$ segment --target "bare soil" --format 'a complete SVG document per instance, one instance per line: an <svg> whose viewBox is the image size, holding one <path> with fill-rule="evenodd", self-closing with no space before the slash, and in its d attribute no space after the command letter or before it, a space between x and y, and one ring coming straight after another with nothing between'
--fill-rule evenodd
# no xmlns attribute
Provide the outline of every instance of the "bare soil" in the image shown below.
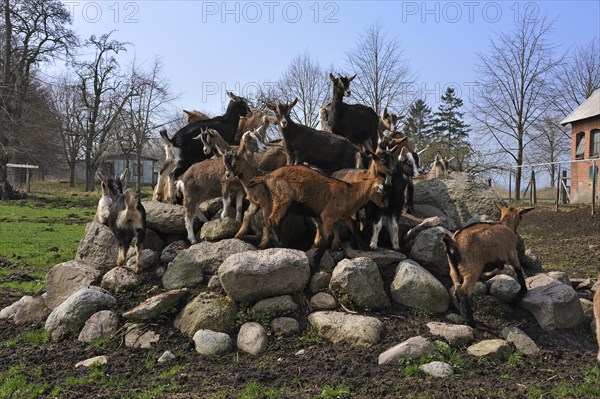
<svg viewBox="0 0 600 399"><path fill-rule="evenodd" d="M235 352L214 358L204 358L195 353L192 340L172 328L172 317L156 321L151 328L160 334L160 341L151 349L129 349L124 347L121 335L97 347L77 342L75 338L43 344L19 343L7 347L6 342L28 331L39 330L42 326L16 326L10 321L0 320L0 376L15 366L23 366L20 372L33 382L47 384L40 397L53 397L50 393L53 387L60 398L134 398L139 397L184 398L526 398L597 398L600 381L600 370L595 362L597 347L588 323L576 329L545 333L528 312L494 302L490 296L476 302L476 340L498 338L502 327L513 325L525 331L541 348L540 354L507 360L478 359L468 354L465 348L457 348L456 353L463 363L452 378L435 379L416 372L407 364L377 366L378 354L417 334L434 340L425 324L431 321L444 321L443 315L432 315L401 308L381 313L367 313L378 318L385 324L385 334L379 345L366 349L336 346L316 337L305 321L308 310L305 297L300 295L295 298L303 305L297 315L302 335L288 338L271 336L267 353L257 357ZM561 208L561 213L542 207L524 216L522 224L526 245L541 257L545 269L547 264L569 265L570 276L596 278L599 264L596 244L600 244L600 230L588 207ZM74 369L75 362L99 355L107 355L110 361L102 369L101 377L92 378L89 369ZM146 286L127 297L120 297L119 310L126 310L144 299L152 283L148 272ZM175 362L165 365L157 364L156 360L167 349L177 356ZM0 298L0 309L20 298L6 295ZM342 388L328 397L326 387L347 387L349 394L344 394Z"/></svg>

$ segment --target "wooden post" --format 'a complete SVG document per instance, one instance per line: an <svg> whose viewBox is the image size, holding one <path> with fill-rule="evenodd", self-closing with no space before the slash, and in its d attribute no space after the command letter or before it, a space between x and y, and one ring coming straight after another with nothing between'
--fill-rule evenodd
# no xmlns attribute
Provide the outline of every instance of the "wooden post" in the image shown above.
<svg viewBox="0 0 600 399"><path fill-rule="evenodd" d="M509 190L509 207L512 201L512 168L509 168L509 182L508 186Z"/></svg>
<svg viewBox="0 0 600 399"><path fill-rule="evenodd" d="M596 161L594 160L592 164L592 202L591 215L594 216L595 214L596 185L598 184L596 182L597 178L596 165Z"/></svg>
<svg viewBox="0 0 600 399"><path fill-rule="evenodd" d="M26 170L26 192L29 194L31 191L31 179L30 170L28 167Z"/></svg>
<svg viewBox="0 0 600 399"><path fill-rule="evenodd" d="M530 192L530 205L535 205L537 202L536 191L536 187L535 172L532 167L531 174L531 180L530 185L531 183Z"/></svg>
<svg viewBox="0 0 600 399"><path fill-rule="evenodd" d="M567 202L567 195L568 195L566 187L568 186L566 185L567 179L567 171L565 170L562 171L561 183L562 187L561 186L562 194L562 199L561 197L562 204L566 204Z"/></svg>
<svg viewBox="0 0 600 399"><path fill-rule="evenodd" d="M558 169L556 177L556 196L555 211L558 212L559 210L559 205L561 189L561 164L558 164Z"/></svg>

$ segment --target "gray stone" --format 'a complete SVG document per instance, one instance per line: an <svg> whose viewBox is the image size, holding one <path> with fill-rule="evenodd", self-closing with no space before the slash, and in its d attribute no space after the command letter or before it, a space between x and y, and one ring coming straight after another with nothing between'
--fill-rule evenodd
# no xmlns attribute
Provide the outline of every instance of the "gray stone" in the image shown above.
<svg viewBox="0 0 600 399"><path fill-rule="evenodd" d="M204 356L216 356L230 351L233 346L233 342L230 336L222 332L218 332L202 329L196 332L193 336L196 352Z"/></svg>
<svg viewBox="0 0 600 399"><path fill-rule="evenodd" d="M144 248L150 249L158 253L162 251L165 245L164 241L162 239L155 231L150 229L146 229L146 233L144 241Z"/></svg>
<svg viewBox="0 0 600 399"><path fill-rule="evenodd" d="M451 235L453 233L442 227L433 227L419 233L416 237L411 249L409 257L431 272L441 276L449 276L449 271L448 260L445 247L442 238L443 234Z"/></svg>
<svg viewBox="0 0 600 399"><path fill-rule="evenodd" d="M117 314L109 310L103 310L92 315L85 323L77 339L81 342L89 343L97 339L109 337L117 331L119 322L119 318Z"/></svg>
<svg viewBox="0 0 600 399"><path fill-rule="evenodd" d="M512 349L510 345L507 341L500 339L491 339L487 340L484 340L472 345L467 348L467 352L472 355L478 357L488 357L495 358L501 360L505 359L512 353Z"/></svg>
<svg viewBox="0 0 600 399"><path fill-rule="evenodd" d="M506 327L501 330L500 336L505 340L513 344L517 350L521 352L526 355L531 355L539 353L540 351L539 347L536 344L530 337L517 327Z"/></svg>
<svg viewBox="0 0 600 399"><path fill-rule="evenodd" d="M519 237L517 249L519 254L519 258L522 268L528 275L533 275L542 272L542 263L540 258L530 249L524 249L524 242L522 249L519 243L523 241Z"/></svg>
<svg viewBox="0 0 600 399"><path fill-rule="evenodd" d="M455 230L456 226L450 223L446 217L442 216L432 216L424 219L421 223L414 227L409 230L406 234L405 239L410 240L414 239L421 232L430 228L437 227L442 227L450 231Z"/></svg>
<svg viewBox="0 0 600 399"><path fill-rule="evenodd" d="M254 322L249 322L242 325L237 337L237 348L244 352L256 356L266 351L268 342L268 337L264 328L261 324Z"/></svg>
<svg viewBox="0 0 600 399"><path fill-rule="evenodd" d="M146 220L148 228L160 233L169 234L186 235L186 231L184 219L184 209L182 206L156 201L148 201L143 203L143 205L146 211ZM198 217L200 218L200 222L206 222L206 218L204 218L202 214L198 213Z"/></svg>
<svg viewBox="0 0 600 399"><path fill-rule="evenodd" d="M483 181L467 173L461 172L453 172L452 174L446 175L435 179L423 181L415 186L414 200L415 204L426 205L432 206L442 211L445 216L457 226L463 226L472 216L486 214L496 218L498 212L494 204L503 200Z"/></svg>
<svg viewBox="0 0 600 399"><path fill-rule="evenodd" d="M106 273L103 277L100 286L105 289L115 293L123 293L135 290L141 283L141 278L138 274L127 268L119 267L115 267Z"/></svg>
<svg viewBox="0 0 600 399"><path fill-rule="evenodd" d="M470 344L474 339L474 330L470 326L464 325L450 324L438 322L430 322L426 324L432 335L440 336L447 340L450 345L455 346L460 346Z"/></svg>
<svg viewBox="0 0 600 399"><path fill-rule="evenodd" d="M227 217L223 219L220 218L209 221L203 224L200 233L200 239L204 241L218 241L224 239L233 238L239 230L241 226L241 222L231 218Z"/></svg>
<svg viewBox="0 0 600 399"><path fill-rule="evenodd" d="M438 361L432 361L434 362L427 363L420 366L419 369L428 375L437 378L446 378L452 376L454 373L453 367L449 364L444 362Z"/></svg>
<svg viewBox="0 0 600 399"><path fill-rule="evenodd" d="M0 319L12 319L20 307L24 306L23 305L26 301L30 301L33 297L29 296L24 296L19 299L19 300L14 302L10 305L0 310Z"/></svg>
<svg viewBox="0 0 600 399"><path fill-rule="evenodd" d="M157 343L160 339L160 335L144 326L139 324L131 324L127 326L124 341L126 347L130 348L134 348L149 349L153 348L153 344Z"/></svg>
<svg viewBox="0 0 600 399"><path fill-rule="evenodd" d="M593 302L590 300L582 298L580 298L580 304L581 304L585 319L590 320L594 318L593 309Z"/></svg>
<svg viewBox="0 0 600 399"><path fill-rule="evenodd" d="M46 306L45 301L42 297L38 297L24 296L20 302L19 300L20 305L16 310L12 318L15 324L43 324L50 313L50 309Z"/></svg>
<svg viewBox="0 0 600 399"><path fill-rule="evenodd" d="M445 316L445 319L455 324L464 324L465 320L464 319L461 315L454 313L450 313Z"/></svg>
<svg viewBox="0 0 600 399"><path fill-rule="evenodd" d="M314 273L311 278L309 284L309 290L313 293L324 292L328 290L329 285L331 278L331 273L323 271L319 271Z"/></svg>
<svg viewBox="0 0 600 399"><path fill-rule="evenodd" d="M332 310L337 308L337 303L335 299L331 294L325 292L321 292L316 294L310 298L309 303L310 308L314 311L323 310Z"/></svg>
<svg viewBox="0 0 600 399"><path fill-rule="evenodd" d="M149 320L157 317L167 312L170 312L178 309L181 299L188 294L188 289L178 289L165 292L149 298L130 310L123 313L123 317L130 320L139 321Z"/></svg>
<svg viewBox="0 0 600 399"><path fill-rule="evenodd" d="M170 363L174 361L176 357L172 352L167 350L158 358L157 362L160 364Z"/></svg>
<svg viewBox="0 0 600 399"><path fill-rule="evenodd" d="M350 299L358 308L379 310L389 307L391 303L384 289L382 278L377 265L374 261L368 258L357 258L350 260L346 259L339 262L333 271L330 283L330 290L341 295L348 295Z"/></svg>
<svg viewBox="0 0 600 399"><path fill-rule="evenodd" d="M352 249L350 246L344 246L344 250L346 257L351 259L360 258L368 258L377 264L378 267L383 267L391 265L395 265L408 258L403 254L393 250L380 247L373 251L365 251Z"/></svg>
<svg viewBox="0 0 600 399"><path fill-rule="evenodd" d="M390 294L393 301L404 306L436 313L443 313L449 308L449 296L445 287L430 273L415 262L411 260L407 260L400 263L396 271L394 279L390 287Z"/></svg>
<svg viewBox="0 0 600 399"><path fill-rule="evenodd" d="M100 271L96 269L93 265L83 261L68 261L55 265L46 275L46 306L52 310L58 306L72 294L80 289L88 286L98 281L101 275Z"/></svg>
<svg viewBox="0 0 600 399"><path fill-rule="evenodd" d="M571 280L570 282L569 277L567 273L562 271L549 271L544 274L564 284L568 285L572 287Z"/></svg>
<svg viewBox="0 0 600 399"><path fill-rule="evenodd" d="M88 368L93 366L96 365L103 365L108 363L108 359L106 356L102 355L103 356L98 356L87 359L76 363L75 368L84 367Z"/></svg>
<svg viewBox="0 0 600 399"><path fill-rule="evenodd" d="M244 252L229 256L219 268L218 274L223 288L229 297L238 302L248 302L260 299L293 293L304 290L310 278L310 270L309 261L304 252L296 250L283 248L274 248L269 250Z"/></svg>
<svg viewBox="0 0 600 399"><path fill-rule="evenodd" d="M117 239L109 228L102 224L95 222L91 222L86 225L85 237L80 241L75 260L86 262L96 269L103 271L107 271L116 265L118 245Z"/></svg>
<svg viewBox="0 0 600 399"><path fill-rule="evenodd" d="M127 263L127 267L136 272L140 272L144 270L150 269L156 266L160 260L160 254L152 249L144 248L140 255L142 268L138 270L137 262L134 256L135 250L132 246L129 250L132 256L128 259Z"/></svg>
<svg viewBox="0 0 600 399"><path fill-rule="evenodd" d="M519 293L521 289L520 284L513 278L503 274L495 276L488 281L490 285L489 291L491 295L500 300L506 303L509 303L515 299Z"/></svg>
<svg viewBox="0 0 600 399"><path fill-rule="evenodd" d="M211 276L207 284L207 288L214 291L220 291L223 289L222 288L218 275L214 275L212 276Z"/></svg>
<svg viewBox="0 0 600 399"><path fill-rule="evenodd" d="M488 289L486 284L480 281L479 281L475 283L473 290L473 296L477 297L478 296L483 296L488 294Z"/></svg>
<svg viewBox="0 0 600 399"><path fill-rule="evenodd" d="M167 269L161 278L162 284L165 289L174 289L188 287L193 287L202 282L204 278L202 270L199 266L194 252L193 252L188 249L180 252L176 257L169 265Z"/></svg>
<svg viewBox="0 0 600 399"><path fill-rule="evenodd" d="M580 290L576 291L577 294L580 299L586 299L592 301L593 301L593 299L594 293L590 290Z"/></svg>
<svg viewBox="0 0 600 399"><path fill-rule="evenodd" d="M271 318L295 312L298 310L298 306L289 294L281 296L259 300L252 308L252 315L257 318L265 318L263 317Z"/></svg>
<svg viewBox="0 0 600 399"><path fill-rule="evenodd" d="M186 305L177 316L174 321L174 326L185 335L192 337L196 331L203 329L227 333L231 331L236 322L238 307L234 302L227 298L211 293L201 293Z"/></svg>
<svg viewBox="0 0 600 399"><path fill-rule="evenodd" d="M178 240L171 243L166 246L162 251L160 257L160 261L164 263L168 263L172 262L179 253L181 251L188 248L189 244L182 240Z"/></svg>
<svg viewBox="0 0 600 399"><path fill-rule="evenodd" d="M67 298L63 303L53 310L46 320L45 329L50 332L53 339L58 340L70 333L77 333L90 316L99 311L113 308L117 303L115 298L100 288L96 287L89 287L80 289Z"/></svg>
<svg viewBox="0 0 600 399"><path fill-rule="evenodd" d="M297 320L293 318L287 317L280 317L272 320L271 325L274 334L280 336L291 336L297 334L300 330L299 324Z"/></svg>
<svg viewBox="0 0 600 399"><path fill-rule="evenodd" d="M470 218L465 224L465 226L468 226L472 224L487 223L491 223L496 222L488 215L483 214L485 215L476 215Z"/></svg>
<svg viewBox="0 0 600 399"><path fill-rule="evenodd" d="M563 284L551 278L544 274L540 274L526 279L528 289L527 293L520 302L521 306L532 313L542 328L547 331L551 331L557 329L571 328L579 325L584 321L584 317L582 307L576 292L570 285Z"/></svg>
<svg viewBox="0 0 600 399"><path fill-rule="evenodd" d="M382 322L373 317L350 314L330 311L319 311L309 315L308 320L311 325L316 328L319 334L328 340L335 344L345 344L357 347L370 347L376 344L380 341L384 327Z"/></svg>
<svg viewBox="0 0 600 399"><path fill-rule="evenodd" d="M396 362L402 359L409 359L432 354L437 350L434 344L422 336L416 336L396 345L380 354L378 358L378 364L381 365Z"/></svg>
<svg viewBox="0 0 600 399"><path fill-rule="evenodd" d="M430 205L426 205L415 203L413 215L421 219L425 219L433 217L438 217L447 219L445 213L441 210L435 207ZM453 230L455 229L450 229Z"/></svg>

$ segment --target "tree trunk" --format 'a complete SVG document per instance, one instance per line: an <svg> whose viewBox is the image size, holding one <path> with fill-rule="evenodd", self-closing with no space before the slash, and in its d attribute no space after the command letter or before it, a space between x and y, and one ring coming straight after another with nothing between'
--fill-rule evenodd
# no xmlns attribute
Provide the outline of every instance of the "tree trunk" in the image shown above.
<svg viewBox="0 0 600 399"><path fill-rule="evenodd" d="M70 174L69 179L69 186L71 187L75 187L75 169L76 163L74 162L70 162L69 165L69 170Z"/></svg>

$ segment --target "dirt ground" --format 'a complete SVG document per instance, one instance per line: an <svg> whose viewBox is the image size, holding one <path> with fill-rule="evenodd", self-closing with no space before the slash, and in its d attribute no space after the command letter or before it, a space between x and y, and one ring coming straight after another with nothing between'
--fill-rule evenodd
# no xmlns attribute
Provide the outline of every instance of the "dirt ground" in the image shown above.
<svg viewBox="0 0 600 399"><path fill-rule="evenodd" d="M414 371L410 363L377 366L378 354L417 334L434 340L425 324L431 321L444 321L443 315L432 315L401 308L385 313L368 313L385 323L385 335L377 346L367 349L334 346L315 336L306 323L307 299L300 295L295 299L303 305L297 315L301 325L302 336L286 338L271 336L268 351L259 358L236 352L214 358L205 358L195 353L192 341L176 332L169 317L158 321L150 327L160 334L160 341L153 349L126 349L120 335L100 346L90 346L71 339L43 344L18 343L7 347L6 342L27 331L39 330L42 326L16 326L10 321L0 320L0 375L17 366L30 381L47 385L39 397L84 398L337 398L598 398L600 383L600 369L595 362L597 347L588 322L580 328L556 332L544 332L528 312L496 303L490 299L476 301L476 340L498 338L502 327L513 325L525 331L541 347L541 353L531 356L515 356L508 360L478 359L469 355L464 348L456 348L455 355L456 374L450 378L434 379ZM522 224L526 245L541 257L545 270L550 270L546 265L568 265L570 276L597 278L600 237L597 218L590 218L590 208L569 207L556 214L552 208L539 208L525 216ZM98 355L107 355L110 361L101 370L100 376L92 377L90 370L74 369L75 362ZM120 301L119 310L128 309L146 296L142 289ZM175 362L166 365L157 364L156 359L167 349L176 355ZM18 297L0 296L0 309L15 301ZM339 388L335 394L326 387Z"/></svg>

